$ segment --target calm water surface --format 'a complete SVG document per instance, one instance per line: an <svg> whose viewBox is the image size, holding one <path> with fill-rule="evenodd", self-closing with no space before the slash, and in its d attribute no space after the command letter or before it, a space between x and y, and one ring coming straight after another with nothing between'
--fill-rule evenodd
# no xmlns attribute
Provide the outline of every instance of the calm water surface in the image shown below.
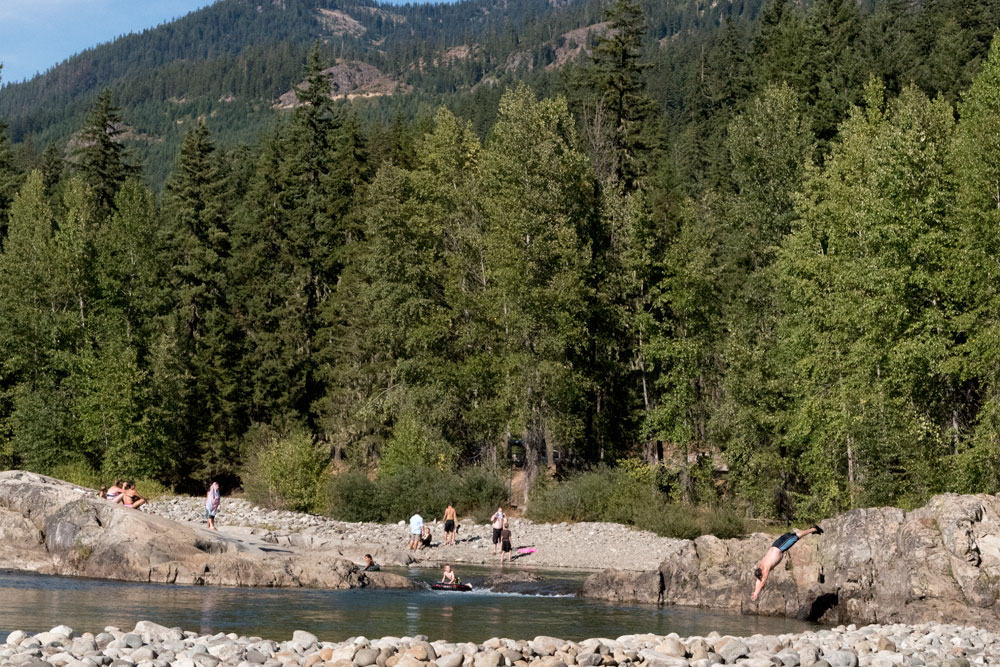
<svg viewBox="0 0 1000 667"><path fill-rule="evenodd" d="M294 629L308 630L327 642L360 635L368 637L426 635L434 639L481 642L491 637L531 638L543 634L574 640L638 633L697 635L715 630L725 634L781 633L816 629L816 625L792 620L718 613L681 608L611 604L575 597L584 575L537 571L543 583L522 584L515 593L414 591L220 588L128 583L27 574L0 570L0 641L14 628L37 633L65 623L78 632L99 632L107 625L130 628L141 619L204 633L229 632L278 640L289 639ZM474 585L490 573L484 568L461 567L460 575ZM433 580L438 574L437 570L399 570L418 580Z"/></svg>

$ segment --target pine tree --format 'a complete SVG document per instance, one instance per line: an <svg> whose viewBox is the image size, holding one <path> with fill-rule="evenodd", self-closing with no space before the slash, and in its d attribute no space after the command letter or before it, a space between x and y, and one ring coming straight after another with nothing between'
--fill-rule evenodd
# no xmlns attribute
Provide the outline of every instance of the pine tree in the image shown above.
<svg viewBox="0 0 1000 667"><path fill-rule="evenodd" d="M89 114L86 123L77 135L76 146L73 150L73 162L75 170L95 193L99 206L106 211L112 210L115 196L127 177L135 171L127 161L125 148L121 142L124 126L120 110L112 102L111 90L106 88L100 93Z"/></svg>
<svg viewBox="0 0 1000 667"><path fill-rule="evenodd" d="M264 145L252 183L234 227L233 257L230 265L235 297L246 311L241 313L248 352L244 362L251 389L250 419L270 423L282 419L309 419L310 406L322 393L316 373L316 335L321 325L319 315L336 281L337 254L344 237L343 221L337 214L343 210L334 173L336 134L342 123L330 99L330 82L317 48L310 54L306 70L306 84L295 92L302 104L295 109L291 122L277 131Z"/></svg>
<svg viewBox="0 0 1000 667"><path fill-rule="evenodd" d="M7 125L0 118L0 243L6 235L7 217L13 199L20 184L21 176L15 166L13 152L7 132ZM2 64L0 64L0 74L2 74Z"/></svg>
<svg viewBox="0 0 1000 667"><path fill-rule="evenodd" d="M649 124L656 105L646 96L643 71L649 66L641 61L644 36L646 32L646 18L637 0L616 0L606 13L607 33L601 37L593 52L593 63L587 75L588 84L595 94L589 124L596 124L596 129L606 128L611 174L617 183L627 191L634 190L638 180L648 172L653 129Z"/></svg>
<svg viewBox="0 0 1000 667"><path fill-rule="evenodd" d="M226 267L230 257L227 211L230 205L225 190L225 178L206 126L200 121L186 136L167 186L165 201L165 223L160 231L161 293L162 312L157 319L157 335L170 339L170 347L174 350L173 371L189 378L186 395L177 399L184 407L175 430L180 432L198 471L194 476L214 477L235 472L237 437L244 427L241 388L235 371L239 354L239 336L229 303Z"/></svg>

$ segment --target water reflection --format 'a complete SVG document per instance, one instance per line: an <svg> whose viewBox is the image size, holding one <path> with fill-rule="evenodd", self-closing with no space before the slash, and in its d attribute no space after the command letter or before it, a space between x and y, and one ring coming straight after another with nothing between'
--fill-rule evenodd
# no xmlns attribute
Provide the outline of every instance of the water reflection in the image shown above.
<svg viewBox="0 0 1000 667"><path fill-rule="evenodd" d="M227 632L285 640L297 629L310 631L325 640L340 640L359 635L370 637L425 634L434 639L481 642L493 636L530 637L543 634L578 640L588 637L611 637L640 632L689 635L716 631L733 634L796 632L814 626L791 620L722 614L679 608L615 605L577 598L493 593L481 591L466 593L427 590L407 591L280 589L242 589L139 584L44 576L0 571L0 640L15 628L35 632L66 623L78 631L99 631L108 625L129 628L142 619L206 633ZM547 585L562 593L580 582L560 573L544 577Z"/></svg>

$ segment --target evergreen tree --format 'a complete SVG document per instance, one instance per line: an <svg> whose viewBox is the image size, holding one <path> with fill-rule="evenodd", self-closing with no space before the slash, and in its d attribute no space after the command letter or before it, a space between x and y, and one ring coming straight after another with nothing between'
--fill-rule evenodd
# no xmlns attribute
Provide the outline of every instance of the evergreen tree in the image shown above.
<svg viewBox="0 0 1000 667"><path fill-rule="evenodd" d="M115 196L127 177L134 172L134 168L127 162L125 148L121 142L121 137L124 131L124 125L119 108L113 105L110 89L106 88L100 93L89 114L86 123L76 137L76 146L73 151L73 163L76 171L92 189L96 195L99 206L106 211L110 211L113 207Z"/></svg>
<svg viewBox="0 0 1000 667"><path fill-rule="evenodd" d="M643 72L648 66L641 61L644 36L646 32L646 18L637 0L616 0L603 17L608 24L607 33L601 37L593 52L593 63L588 73L588 82L595 95L589 124L594 125L596 131L607 132L609 175L628 192L634 190L637 182L649 169L649 153L653 129L649 124L656 105L646 96Z"/></svg>
<svg viewBox="0 0 1000 667"><path fill-rule="evenodd" d="M0 118L0 243L6 234L7 216L14 196L20 184L20 175L15 166L13 152L7 132L7 125ZM0 74L2 74L2 64L0 64Z"/></svg>
<svg viewBox="0 0 1000 667"><path fill-rule="evenodd" d="M174 353L172 370L188 378L186 394L180 399L185 406L175 429L189 449L187 455L196 461L198 473L206 479L232 473L237 459L234 448L243 427L240 386L235 369L240 350L238 333L228 300L226 265L230 257L227 212L231 204L224 190L225 178L206 126L201 121L187 134L168 184L165 199L165 223L160 231L161 293L162 310L156 328L159 335L171 339L170 346Z"/></svg>
<svg viewBox="0 0 1000 667"><path fill-rule="evenodd" d="M306 84L295 91L300 102L289 125L279 129L265 145L242 210L234 226L233 258L230 267L236 299L245 308L242 318L248 353L243 362L251 393L250 418L255 421L270 422L287 418L297 419L310 415L310 406L322 393L316 373L316 336L321 324L319 315L336 281L337 255L344 236L340 214L344 210L334 173L336 136L341 123L330 99L331 85L317 47L310 54L306 70Z"/></svg>

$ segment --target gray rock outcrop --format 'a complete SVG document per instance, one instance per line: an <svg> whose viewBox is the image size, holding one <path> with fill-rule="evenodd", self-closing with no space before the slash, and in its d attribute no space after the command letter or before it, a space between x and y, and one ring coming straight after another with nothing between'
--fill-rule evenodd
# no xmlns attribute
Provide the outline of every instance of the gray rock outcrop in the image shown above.
<svg viewBox="0 0 1000 667"><path fill-rule="evenodd" d="M153 582L237 586L306 587L343 589L368 586L375 588L408 588L416 586L405 577L386 572L360 573L351 561L320 552L302 552L293 548L279 548L172 521L156 515L109 503L95 496L92 491L37 474L20 471L0 471L0 567L51 574Z"/></svg>
<svg viewBox="0 0 1000 667"><path fill-rule="evenodd" d="M775 537L757 533L747 538L723 540L710 536L670 542L658 571L642 573L608 570L588 577L584 587L585 596L622 602L632 601L692 606L841 623L916 623L934 621L1000 628L1000 499L994 495L936 495L925 507L909 512L894 508L858 509L821 523L824 535L805 537L789 551L769 579L757 604L748 599L754 585L753 569Z"/></svg>

